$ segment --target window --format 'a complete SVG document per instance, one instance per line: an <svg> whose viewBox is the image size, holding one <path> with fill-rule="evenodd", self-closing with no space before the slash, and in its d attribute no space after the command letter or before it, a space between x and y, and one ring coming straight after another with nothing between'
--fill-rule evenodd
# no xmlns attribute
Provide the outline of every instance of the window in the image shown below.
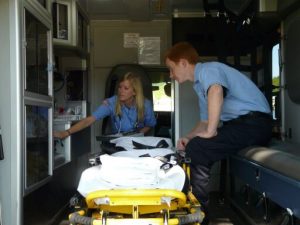
<svg viewBox="0 0 300 225"><path fill-rule="evenodd" d="M277 120L280 115L280 108L279 104L280 92L280 83L279 56L279 44L278 44L274 46L272 50L272 83L273 87L272 92L272 111L273 119L276 120Z"/></svg>
<svg viewBox="0 0 300 225"><path fill-rule="evenodd" d="M153 101L154 111L159 112L157 111L166 112L171 112L172 110L172 97L171 99L172 93L171 95L172 90L171 85L171 81L169 76L169 72L167 69L163 68L159 69L158 68L156 69L150 69L146 72L148 72L152 82L152 87Z"/></svg>
<svg viewBox="0 0 300 225"><path fill-rule="evenodd" d="M170 95L168 94L171 94L171 83L169 82L161 82L157 83L152 83L153 89L153 99L154 111L172 111L172 100Z"/></svg>
<svg viewBox="0 0 300 225"><path fill-rule="evenodd" d="M157 122L154 133L155 136L171 138L173 136L171 127L172 127L173 102L172 95L173 97L172 90L172 84L169 75L169 70L166 68L148 68L147 71L151 79L152 83L153 104L155 113L156 114Z"/></svg>

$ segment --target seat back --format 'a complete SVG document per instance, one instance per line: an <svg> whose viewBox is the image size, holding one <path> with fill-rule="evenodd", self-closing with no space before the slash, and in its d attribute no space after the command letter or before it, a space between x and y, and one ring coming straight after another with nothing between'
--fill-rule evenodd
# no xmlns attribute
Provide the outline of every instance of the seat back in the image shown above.
<svg viewBox="0 0 300 225"><path fill-rule="evenodd" d="M117 94L117 88L118 80L128 72L132 72L138 76L139 76L143 86L143 90L144 96L152 102L153 102L152 89L152 83L150 78L144 67L140 65L136 64L120 64L113 67L107 79L105 89L105 97L107 98ZM111 128L111 124L109 120L110 118L108 117L103 120L102 127L102 134L110 134Z"/></svg>

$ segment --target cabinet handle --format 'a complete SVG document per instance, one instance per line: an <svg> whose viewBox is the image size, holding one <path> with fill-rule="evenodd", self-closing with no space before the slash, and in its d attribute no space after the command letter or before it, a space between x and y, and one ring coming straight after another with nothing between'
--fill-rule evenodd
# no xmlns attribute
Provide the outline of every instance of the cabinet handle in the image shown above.
<svg viewBox="0 0 300 225"><path fill-rule="evenodd" d="M2 140L2 136L0 133L0 160L4 160L4 156L3 145Z"/></svg>
<svg viewBox="0 0 300 225"><path fill-rule="evenodd" d="M260 179L260 170L258 169L255 170L255 175L256 181L259 181Z"/></svg>

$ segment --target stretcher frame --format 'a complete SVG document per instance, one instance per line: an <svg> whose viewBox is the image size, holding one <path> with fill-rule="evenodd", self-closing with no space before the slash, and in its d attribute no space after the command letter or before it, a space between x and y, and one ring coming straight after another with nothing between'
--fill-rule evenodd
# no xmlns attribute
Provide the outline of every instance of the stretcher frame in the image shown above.
<svg viewBox="0 0 300 225"><path fill-rule="evenodd" d="M175 190L167 189L121 189L101 190L89 193L85 199L86 207L77 208L75 212L70 214L69 217L70 224L95 225L168 225L187 224L200 225L205 215L201 210L201 206L199 202L192 193L191 187L189 187L187 193ZM189 165L184 163L182 167L185 171L189 180L190 178L190 170ZM172 199L168 204L162 199L166 198ZM100 200L102 204L96 204L94 200Z"/></svg>

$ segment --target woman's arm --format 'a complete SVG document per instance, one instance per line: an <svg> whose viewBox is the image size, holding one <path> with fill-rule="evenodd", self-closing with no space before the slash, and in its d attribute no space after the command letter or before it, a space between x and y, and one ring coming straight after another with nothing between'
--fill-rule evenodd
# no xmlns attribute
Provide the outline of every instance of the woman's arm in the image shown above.
<svg viewBox="0 0 300 225"><path fill-rule="evenodd" d="M151 130L156 124L156 117L155 117L153 109L152 104L149 100L146 99L144 103L144 110L145 108L144 115L144 127L139 130L140 133L144 133L145 134Z"/></svg>
<svg viewBox="0 0 300 225"><path fill-rule="evenodd" d="M145 104L144 121L144 125L145 127L149 127L149 129L150 129L156 125L156 119L153 108L152 104L149 100L145 100L145 101L144 105Z"/></svg>
<svg viewBox="0 0 300 225"><path fill-rule="evenodd" d="M142 128L138 131L141 133L142 133L146 134L149 130L150 131L152 127L149 127L147 126Z"/></svg>
<svg viewBox="0 0 300 225"><path fill-rule="evenodd" d="M67 130L63 131L54 131L53 136L57 138L63 139L71 135L72 134L77 132L88 127L93 124L96 120L97 119L93 116L89 116L84 119L80 120L79 122L75 124Z"/></svg>

